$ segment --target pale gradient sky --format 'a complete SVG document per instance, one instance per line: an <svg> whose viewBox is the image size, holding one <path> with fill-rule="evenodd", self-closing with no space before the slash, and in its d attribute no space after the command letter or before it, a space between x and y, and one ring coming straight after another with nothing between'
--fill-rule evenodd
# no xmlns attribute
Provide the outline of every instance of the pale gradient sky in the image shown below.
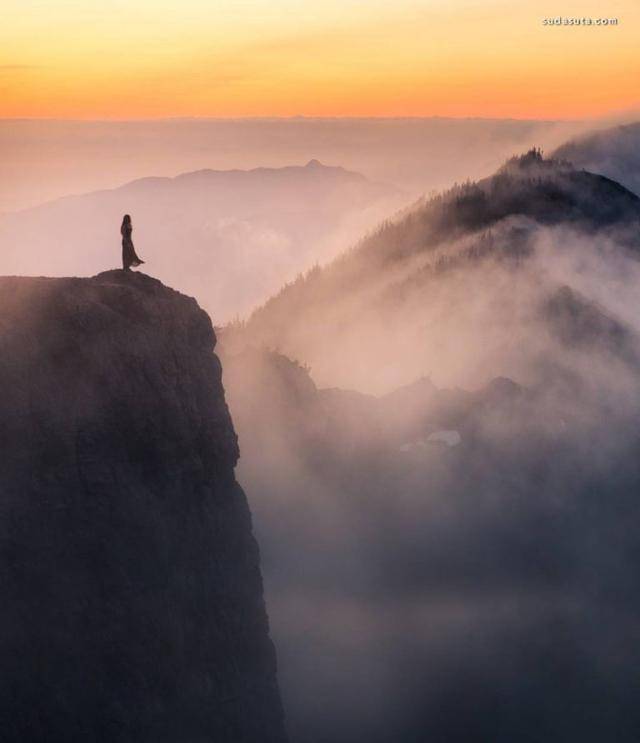
<svg viewBox="0 0 640 743"><path fill-rule="evenodd" d="M418 115L565 118L595 116L637 108L640 98L640 2L636 0L519 0L315 0L4 0L0 30L0 117L139 118L173 116L346 116ZM542 18L559 16L619 17L618 27L544 27Z"/></svg>

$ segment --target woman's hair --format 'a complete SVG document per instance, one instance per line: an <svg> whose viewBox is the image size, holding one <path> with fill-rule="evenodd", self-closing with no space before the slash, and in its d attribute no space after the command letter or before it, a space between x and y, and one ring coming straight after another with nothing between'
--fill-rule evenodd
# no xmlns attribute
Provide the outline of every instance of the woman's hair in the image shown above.
<svg viewBox="0 0 640 743"><path fill-rule="evenodd" d="M131 218L129 214L125 214L123 218L123 224L129 223L131 222Z"/></svg>

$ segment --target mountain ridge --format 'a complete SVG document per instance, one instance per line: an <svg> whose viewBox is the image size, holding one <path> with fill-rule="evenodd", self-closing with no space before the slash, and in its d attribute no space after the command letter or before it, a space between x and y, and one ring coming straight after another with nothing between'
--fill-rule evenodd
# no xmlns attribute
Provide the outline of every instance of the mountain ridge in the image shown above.
<svg viewBox="0 0 640 743"><path fill-rule="evenodd" d="M222 169L204 168L182 172L172 176L145 176L126 181L114 187L97 189L81 193L71 193L24 208L0 213L0 218L21 214L36 212L41 209L48 209L68 200L82 199L136 188L143 185L168 185L208 177L214 180L228 177L243 178L258 175L262 175L274 177L309 173L310 171L328 176L343 176L348 180L360 182L366 182L381 188L392 188L401 193L401 189L367 179L364 175L356 171L349 170L341 166L326 165L315 159L311 159L304 165L291 165L276 167L261 166L247 169L234 168L230 169Z"/></svg>
<svg viewBox="0 0 640 743"><path fill-rule="evenodd" d="M474 286L473 271L499 276L505 293L514 282L527 283L527 293L535 292L535 283L550 282L548 291L554 291L553 280L540 261L551 262L551 272L557 271L554 260L578 254L580 240L586 240L595 257L609 244L611 254L635 262L640 255L640 198L623 186L602 175L576 170L570 163L544 159L538 149L510 160L493 176L474 183L459 184L441 195L420 201L324 267L316 268L285 286L245 320L224 334L225 342L273 347L320 370L320 385L362 388L329 355L328 346L315 340L310 328L321 328L351 358L356 358L358 343L365 350L371 367L386 342L394 349L400 342L389 329L398 325L405 346L413 345L402 326L422 322L431 326L436 318L427 307L440 295L444 304L436 312L444 313L446 282L466 283L465 295L493 302L489 294L482 291L483 278ZM517 376L516 369L496 369L494 375ZM388 389L410 382L412 378L394 378ZM414 365L412 377L417 378L430 367ZM440 337L439 343L453 345L453 338ZM458 296L451 309L460 314ZM402 318L403 306L409 314L405 322ZM559 278L556 288L567 282ZM507 314L497 324L508 322ZM375 340L375 327L381 336ZM469 322L480 322L470 315Z"/></svg>
<svg viewBox="0 0 640 743"><path fill-rule="evenodd" d="M336 167L310 165L248 171L194 171L171 178L138 179L118 188L67 197L18 213L0 217L0 273L31 274L36 272L56 276L78 273L91 275L120 263L120 224L125 213L132 215L135 248L161 280L199 298L202 305L217 318L228 319L248 311L294 274L323 259L395 208L403 198L397 189L369 181L361 175Z"/></svg>
<svg viewBox="0 0 640 743"><path fill-rule="evenodd" d="M635 193L640 193L640 177L638 173L640 169L640 121L585 133L566 142L554 151L553 156L568 159L578 167L603 174L621 183Z"/></svg>

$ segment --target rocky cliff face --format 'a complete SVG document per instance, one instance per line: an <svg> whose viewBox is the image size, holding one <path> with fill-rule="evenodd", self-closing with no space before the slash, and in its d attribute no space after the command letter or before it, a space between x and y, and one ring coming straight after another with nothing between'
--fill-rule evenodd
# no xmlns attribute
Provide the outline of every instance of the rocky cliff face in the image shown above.
<svg viewBox="0 0 640 743"><path fill-rule="evenodd" d="M224 398L220 364L213 352L215 338L209 318L194 302L145 275L113 271L88 279L2 278L0 284L0 594L3 609L0 618L0 736L5 743L117 741L141 743L279 743L286 739L275 673L275 653L268 635L258 555L246 499L233 474L239 448Z"/></svg>

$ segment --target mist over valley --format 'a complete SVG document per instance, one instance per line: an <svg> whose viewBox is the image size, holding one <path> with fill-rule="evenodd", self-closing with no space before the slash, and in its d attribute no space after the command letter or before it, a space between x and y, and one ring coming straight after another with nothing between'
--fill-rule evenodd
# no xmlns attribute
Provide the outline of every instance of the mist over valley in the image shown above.
<svg viewBox="0 0 640 743"><path fill-rule="evenodd" d="M637 710L638 590L636 526L640 491L640 201L618 158L620 129L570 141L548 157L528 141L534 135L538 144L554 127L520 123L461 122L452 139L433 137L447 159L466 126L465 156L445 167L429 149L415 156L415 170L391 154L416 145L398 138L398 128L423 137L441 122L388 122L394 142L376 156L372 152L387 123L358 123L359 133L369 132L370 167L351 171L360 155L325 161L325 153L346 147L336 132L353 137L354 122L289 122L291 129L333 133L305 165L196 170L169 177L144 177L117 187L65 197L0 216L2 273L90 274L114 264L114 243L122 213L132 213L136 250L146 262L144 269L198 301L214 321L222 382L240 453L237 481L245 489L259 546L270 630L278 655L278 677L290 740L296 743L636 741L640 718ZM143 292L145 306L169 308L172 294L147 277L113 270L90 280L95 290L70 281L68 299L60 285L33 279L39 293L59 285L54 311L84 335L90 316L109 344L124 299L127 324L142 334L133 294ZM179 397L180 366L167 345L157 370L147 358L143 374L123 329L126 363L131 365L138 390L160 384L162 397L197 420L201 406ZM136 429L154 432L149 442L136 431L135 447L151 446L163 437L153 426L153 396L146 397ZM180 355L212 341L204 330L180 326ZM88 455L81 463L105 493L103 466ZM232 467L236 450L233 431L224 430L225 466ZM201 486L197 461L188 460L196 493ZM417 198L418 183L445 187ZM142 482L154 482L154 469L142 463ZM279 713L266 717L281 736ZM18 293L6 299L12 308L22 307Z"/></svg>

